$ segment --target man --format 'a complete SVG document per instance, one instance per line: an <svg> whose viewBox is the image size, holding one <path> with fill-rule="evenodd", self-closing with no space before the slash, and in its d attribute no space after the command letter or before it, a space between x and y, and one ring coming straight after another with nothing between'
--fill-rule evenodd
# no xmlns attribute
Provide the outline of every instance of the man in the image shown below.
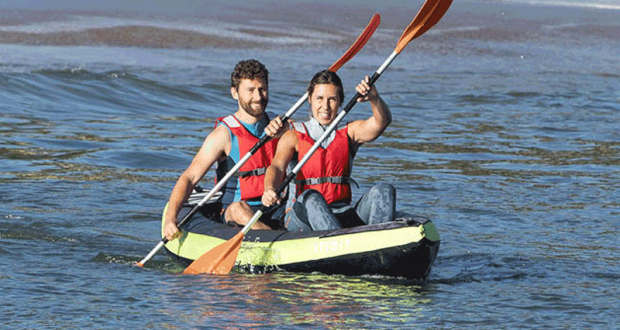
<svg viewBox="0 0 620 330"><path fill-rule="evenodd" d="M174 187L170 197L167 211L165 215L164 234L168 239L173 239L179 232L177 221L180 210L189 197L194 187L214 163L218 163L216 176L219 180L236 164L263 135L276 136L284 128L281 120L278 116L270 122L265 110L268 103L268 72L263 64L255 60L246 60L238 63L231 75L231 96L238 102L238 110L232 115L218 119L215 129L207 136L198 152L189 166L181 175ZM260 205L260 199L263 189L265 168L269 165L275 153L277 138L267 143L240 168L238 173L228 181L223 189L222 204L224 209L222 217L227 223L243 225L249 221L254 212ZM252 229L272 229L264 223L259 221L253 225Z"/></svg>
<svg viewBox="0 0 620 330"><path fill-rule="evenodd" d="M366 77L355 89L362 95L356 102L370 102L372 114L369 118L351 122L333 131L303 166L298 174L295 187L290 188L296 193L289 199L286 210L285 223L286 228L291 231L314 230L327 230L363 224L370 224L393 220L395 211L395 192L393 186L386 184L376 185L357 202L354 206L350 205L352 199L350 177L353 160L360 145L374 140L379 137L391 121L391 114L387 105L380 97L375 87L367 85L370 77ZM304 123L293 123L294 129L288 130L280 139L273 162L268 168L265 178L265 191L262 198L263 205L269 205L281 202L280 196L275 195L275 190L285 178L285 171L289 163L299 161L307 154L314 143L336 118L344 96L341 80L334 72L322 71L313 76L308 89L312 118Z"/></svg>

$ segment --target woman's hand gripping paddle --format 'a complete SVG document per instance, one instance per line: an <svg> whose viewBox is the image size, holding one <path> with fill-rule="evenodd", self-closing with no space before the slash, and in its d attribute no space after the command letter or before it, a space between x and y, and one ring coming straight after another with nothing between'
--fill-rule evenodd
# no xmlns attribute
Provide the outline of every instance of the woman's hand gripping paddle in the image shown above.
<svg viewBox="0 0 620 330"><path fill-rule="evenodd" d="M244 237L256 221L270 208L265 206L256 212L242 230L229 240L208 251L188 266L183 273L188 274L210 273L215 274L228 274L233 267ZM371 79L370 84L373 84L408 43L424 33L438 22L445 15L453 0L427 0L399 39L397 46L393 53L375 73ZM301 168L329 135L335 130L338 124L354 106L361 95L357 93L335 119L303 158L275 191L277 195L281 194L289 183L296 177Z"/></svg>
<svg viewBox="0 0 620 330"><path fill-rule="evenodd" d="M221 179L218 182L202 200L179 222L178 227L181 228L191 217L197 213L202 206L214 196L239 169L243 165L265 144L272 138L266 134L261 140L257 142L247 154ZM376 30L380 23L380 14L375 14L355 42L328 70L333 72L337 71L360 51ZM285 114L281 120L285 124L293 114L304 104L308 97L307 91ZM142 267L169 241L165 236L149 253L146 257L135 265Z"/></svg>

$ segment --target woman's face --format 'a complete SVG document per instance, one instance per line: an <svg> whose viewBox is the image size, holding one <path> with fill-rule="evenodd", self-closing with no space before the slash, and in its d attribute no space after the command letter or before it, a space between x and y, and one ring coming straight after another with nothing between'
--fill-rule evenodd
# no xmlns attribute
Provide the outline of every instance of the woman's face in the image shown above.
<svg viewBox="0 0 620 330"><path fill-rule="evenodd" d="M314 88L313 93L309 96L309 101L313 117L323 126L328 125L337 117L338 112L341 102L339 98L339 89L336 85L328 84L317 84Z"/></svg>

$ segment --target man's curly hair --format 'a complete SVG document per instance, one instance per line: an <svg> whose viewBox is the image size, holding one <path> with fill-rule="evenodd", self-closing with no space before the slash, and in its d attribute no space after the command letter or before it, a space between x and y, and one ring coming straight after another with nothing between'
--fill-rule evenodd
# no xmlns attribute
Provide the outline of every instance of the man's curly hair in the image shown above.
<svg viewBox="0 0 620 330"><path fill-rule="evenodd" d="M256 60L251 59L249 60L240 61L235 67L231 75L231 87L238 89L240 83L242 79L248 79L253 80L258 79L262 80L268 85L268 76L269 72L263 64Z"/></svg>

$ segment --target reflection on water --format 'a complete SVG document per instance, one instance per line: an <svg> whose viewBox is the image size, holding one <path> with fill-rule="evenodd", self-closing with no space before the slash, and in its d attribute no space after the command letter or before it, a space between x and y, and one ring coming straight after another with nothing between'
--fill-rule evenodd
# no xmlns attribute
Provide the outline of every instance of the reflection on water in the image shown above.
<svg viewBox="0 0 620 330"><path fill-rule="evenodd" d="M422 288L414 285L407 285L408 281L388 278L379 278L328 276L317 274L305 274L273 273L260 275L196 276L181 276L164 296L175 295L165 303L167 311L177 310L194 319L192 323L211 322L222 319L235 319L233 328L241 328L267 326L305 325L310 327L341 328L355 329L374 327L375 322L397 326L404 326L416 318L421 317L420 313L430 300ZM188 311L181 301L192 301L192 310ZM201 288L193 291L184 290L187 286Z"/></svg>

